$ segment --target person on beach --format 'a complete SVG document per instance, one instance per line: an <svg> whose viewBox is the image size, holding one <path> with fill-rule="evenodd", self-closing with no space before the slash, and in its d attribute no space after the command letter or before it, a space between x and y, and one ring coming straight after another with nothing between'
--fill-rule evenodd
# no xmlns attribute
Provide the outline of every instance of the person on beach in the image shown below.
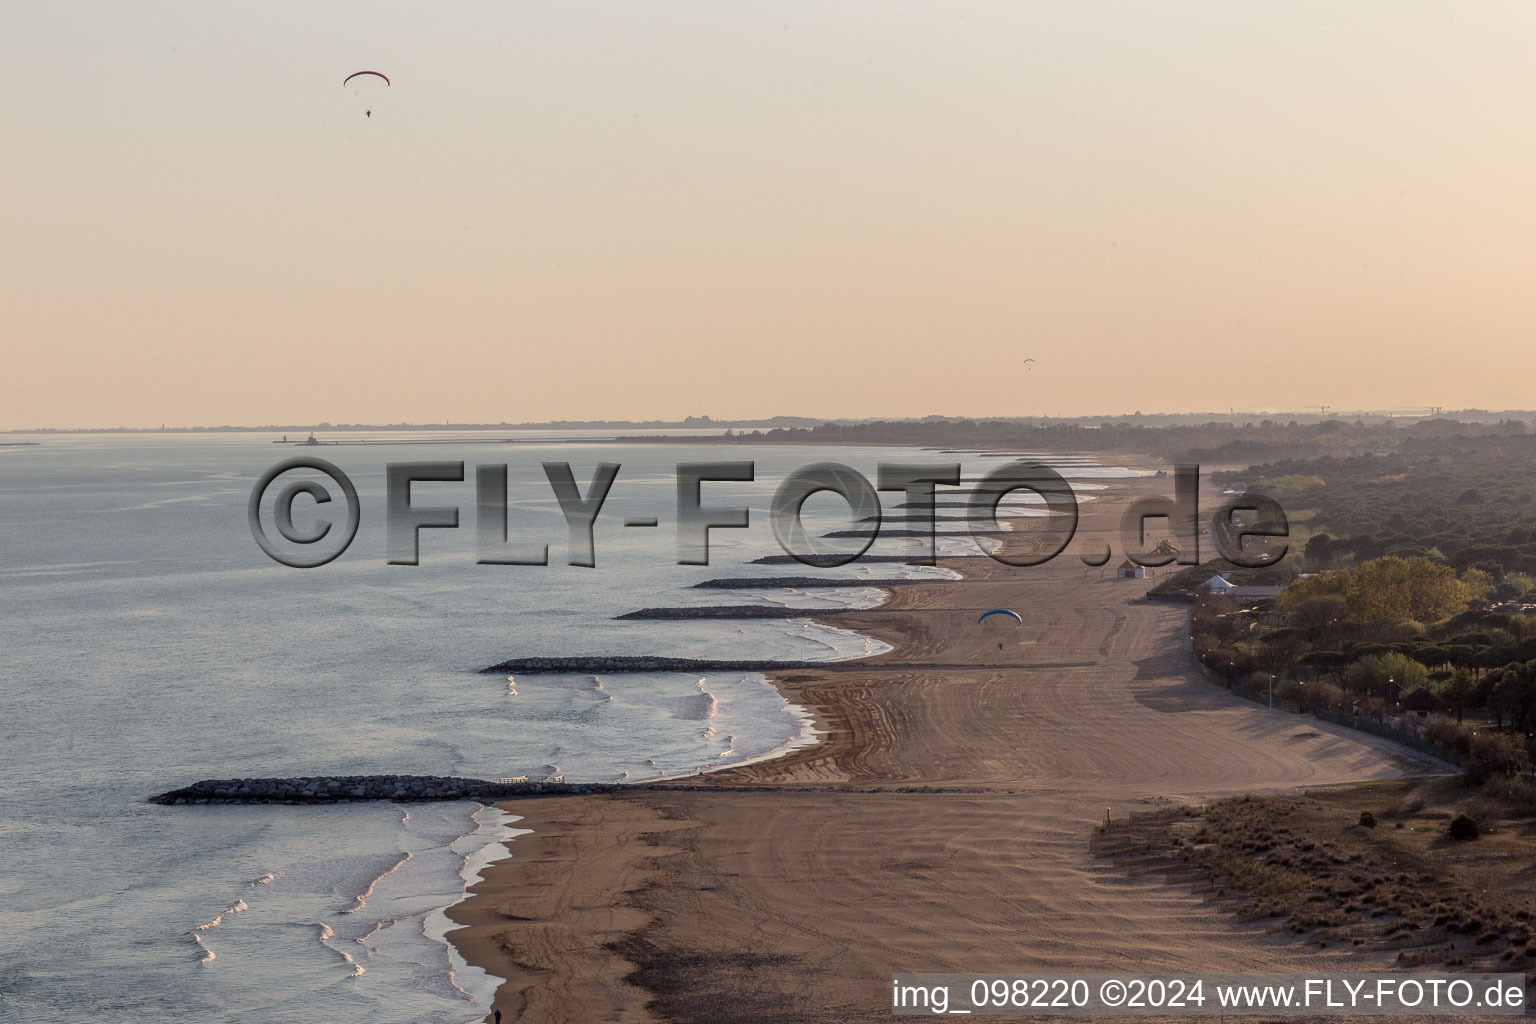
<svg viewBox="0 0 1536 1024"><path fill-rule="evenodd" d="M500 1009L494 1009L493 1013L494 1015L494 1024L501 1024L502 1015Z"/></svg>

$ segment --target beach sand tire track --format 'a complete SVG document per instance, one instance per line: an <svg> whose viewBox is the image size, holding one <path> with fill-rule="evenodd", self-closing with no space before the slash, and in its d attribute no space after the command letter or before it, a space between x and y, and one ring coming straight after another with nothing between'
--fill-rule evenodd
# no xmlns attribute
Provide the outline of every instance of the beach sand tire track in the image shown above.
<svg viewBox="0 0 1536 1024"><path fill-rule="evenodd" d="M894 650L842 671L794 671L774 680L788 699L812 710L825 741L771 761L712 773L718 793L655 785L620 794L507 804L534 829L454 913L455 920L485 923L496 907L519 918L494 921L500 940L539 970L507 982L542 1021L647 1020L730 1022L887 1020L890 971L1369 970L1387 966L1387 955L1306 948L1212 909L1197 891L1154 877L1127 877L1089 855L1088 838L1109 807L1117 818L1139 810L1233 794L1440 772L1444 768L1386 740L1239 700L1196 674L1184 650L1185 608L1145 600L1151 581L1104 579L1064 563L1015 571L988 559L972 559L964 582L897 587L882 608L839 616L837 625L880 637ZM1025 619L1024 641L1049 652L1050 669L1023 665L1006 639L977 625L977 608L1012 607ZM693 1002L625 981L640 960L675 993L693 993ZM953 792L848 792L851 787L920 785ZM795 787L781 792L729 791L743 784ZM474 962L503 966L492 947Z"/></svg>

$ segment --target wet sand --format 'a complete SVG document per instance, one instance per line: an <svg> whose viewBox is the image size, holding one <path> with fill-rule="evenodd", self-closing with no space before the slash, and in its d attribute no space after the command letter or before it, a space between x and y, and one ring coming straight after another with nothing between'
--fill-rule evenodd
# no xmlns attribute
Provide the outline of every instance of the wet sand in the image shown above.
<svg viewBox="0 0 1536 1024"><path fill-rule="evenodd" d="M1433 773L1441 768L1388 741L1235 699L1194 672L1185 649L1185 607L1143 599L1154 579L1120 581L1074 556L1085 535L1117 541L1119 497L1172 483L1144 481L1099 492L1071 549L1047 566L1014 569L984 557L953 562L965 580L899 587L880 609L838 615L836 625L888 639L895 649L863 663L865 671L794 672L774 680L788 699L813 711L825 741L769 761L710 774L719 792L681 791L656 784L617 794L513 801L502 805L532 829L449 916L465 927L449 937L470 961L505 979L497 1003L509 1020L564 1021L855 1021L888 1019L890 975L900 971L1292 970L1385 968L1387 955L1309 949L1217 911L1183 887L1124 876L1088 854L1093 825L1169 801ZM976 616L993 606L1016 609L1024 626L994 618L978 626ZM744 784L780 786L782 791L730 791Z"/></svg>

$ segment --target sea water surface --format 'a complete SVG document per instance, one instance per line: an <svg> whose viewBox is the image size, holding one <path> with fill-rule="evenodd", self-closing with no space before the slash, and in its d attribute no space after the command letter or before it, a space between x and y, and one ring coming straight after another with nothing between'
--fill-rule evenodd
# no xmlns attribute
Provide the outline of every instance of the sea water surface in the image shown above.
<svg viewBox="0 0 1536 1024"><path fill-rule="evenodd" d="M842 461L874 479L878 461L963 460L967 478L996 467L994 456L886 449L609 443L577 434L336 434L326 441L357 442L296 449L271 443L277 433L39 434L36 446L0 448L0 1021L471 1021L485 1016L497 980L465 964L447 941L444 911L518 830L513 818L475 803L164 807L144 803L148 795L210 776L398 773L636 781L738 763L813 741L807 718L758 674L505 677L476 671L509 656L655 653L689 657L830 659L862 656L884 647L854 632L813 624L798 614L814 608L874 606L877 588L695 590L701 579L819 572L751 561L778 552L765 511L786 474L811 461ZM348 472L359 490L363 518L354 544L332 564L290 569L262 555L247 529L246 500L264 469L294 454L321 456ZM750 529L712 531L710 567L676 565L676 464L726 459L756 462L754 482L705 484L705 505L752 507ZM462 460L465 482L415 484L412 503L460 507L460 529L421 531L419 566L387 565L384 490L387 463ZM567 565L566 526L540 463L569 462L583 490L599 461L622 466L595 530L596 567ZM476 564L475 466L508 465L509 539L550 545L547 567ZM782 606L785 617L742 621L614 621L642 605L751 604ZM878 563L820 571L852 579L953 575L942 569ZM849 528L846 505L825 494L806 503L808 527ZM1067 459L1063 472L1073 478L1127 473ZM974 542L958 535L941 541L944 553L976 553ZM295 522L305 527L319 511L301 498ZM908 541L880 541L875 553L915 550ZM624 528L624 518L658 518L658 528Z"/></svg>

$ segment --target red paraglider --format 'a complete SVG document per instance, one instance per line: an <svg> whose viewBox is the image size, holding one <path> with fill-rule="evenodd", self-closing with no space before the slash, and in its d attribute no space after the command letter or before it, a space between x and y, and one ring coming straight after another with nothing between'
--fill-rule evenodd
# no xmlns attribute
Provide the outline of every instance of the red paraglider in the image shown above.
<svg viewBox="0 0 1536 1024"><path fill-rule="evenodd" d="M344 87L354 79L363 76L371 76L380 79L384 82L386 87L391 87L392 84L387 76L380 72L368 70L365 70L349 74L343 81ZM365 111L366 116L371 117L371 109Z"/></svg>

